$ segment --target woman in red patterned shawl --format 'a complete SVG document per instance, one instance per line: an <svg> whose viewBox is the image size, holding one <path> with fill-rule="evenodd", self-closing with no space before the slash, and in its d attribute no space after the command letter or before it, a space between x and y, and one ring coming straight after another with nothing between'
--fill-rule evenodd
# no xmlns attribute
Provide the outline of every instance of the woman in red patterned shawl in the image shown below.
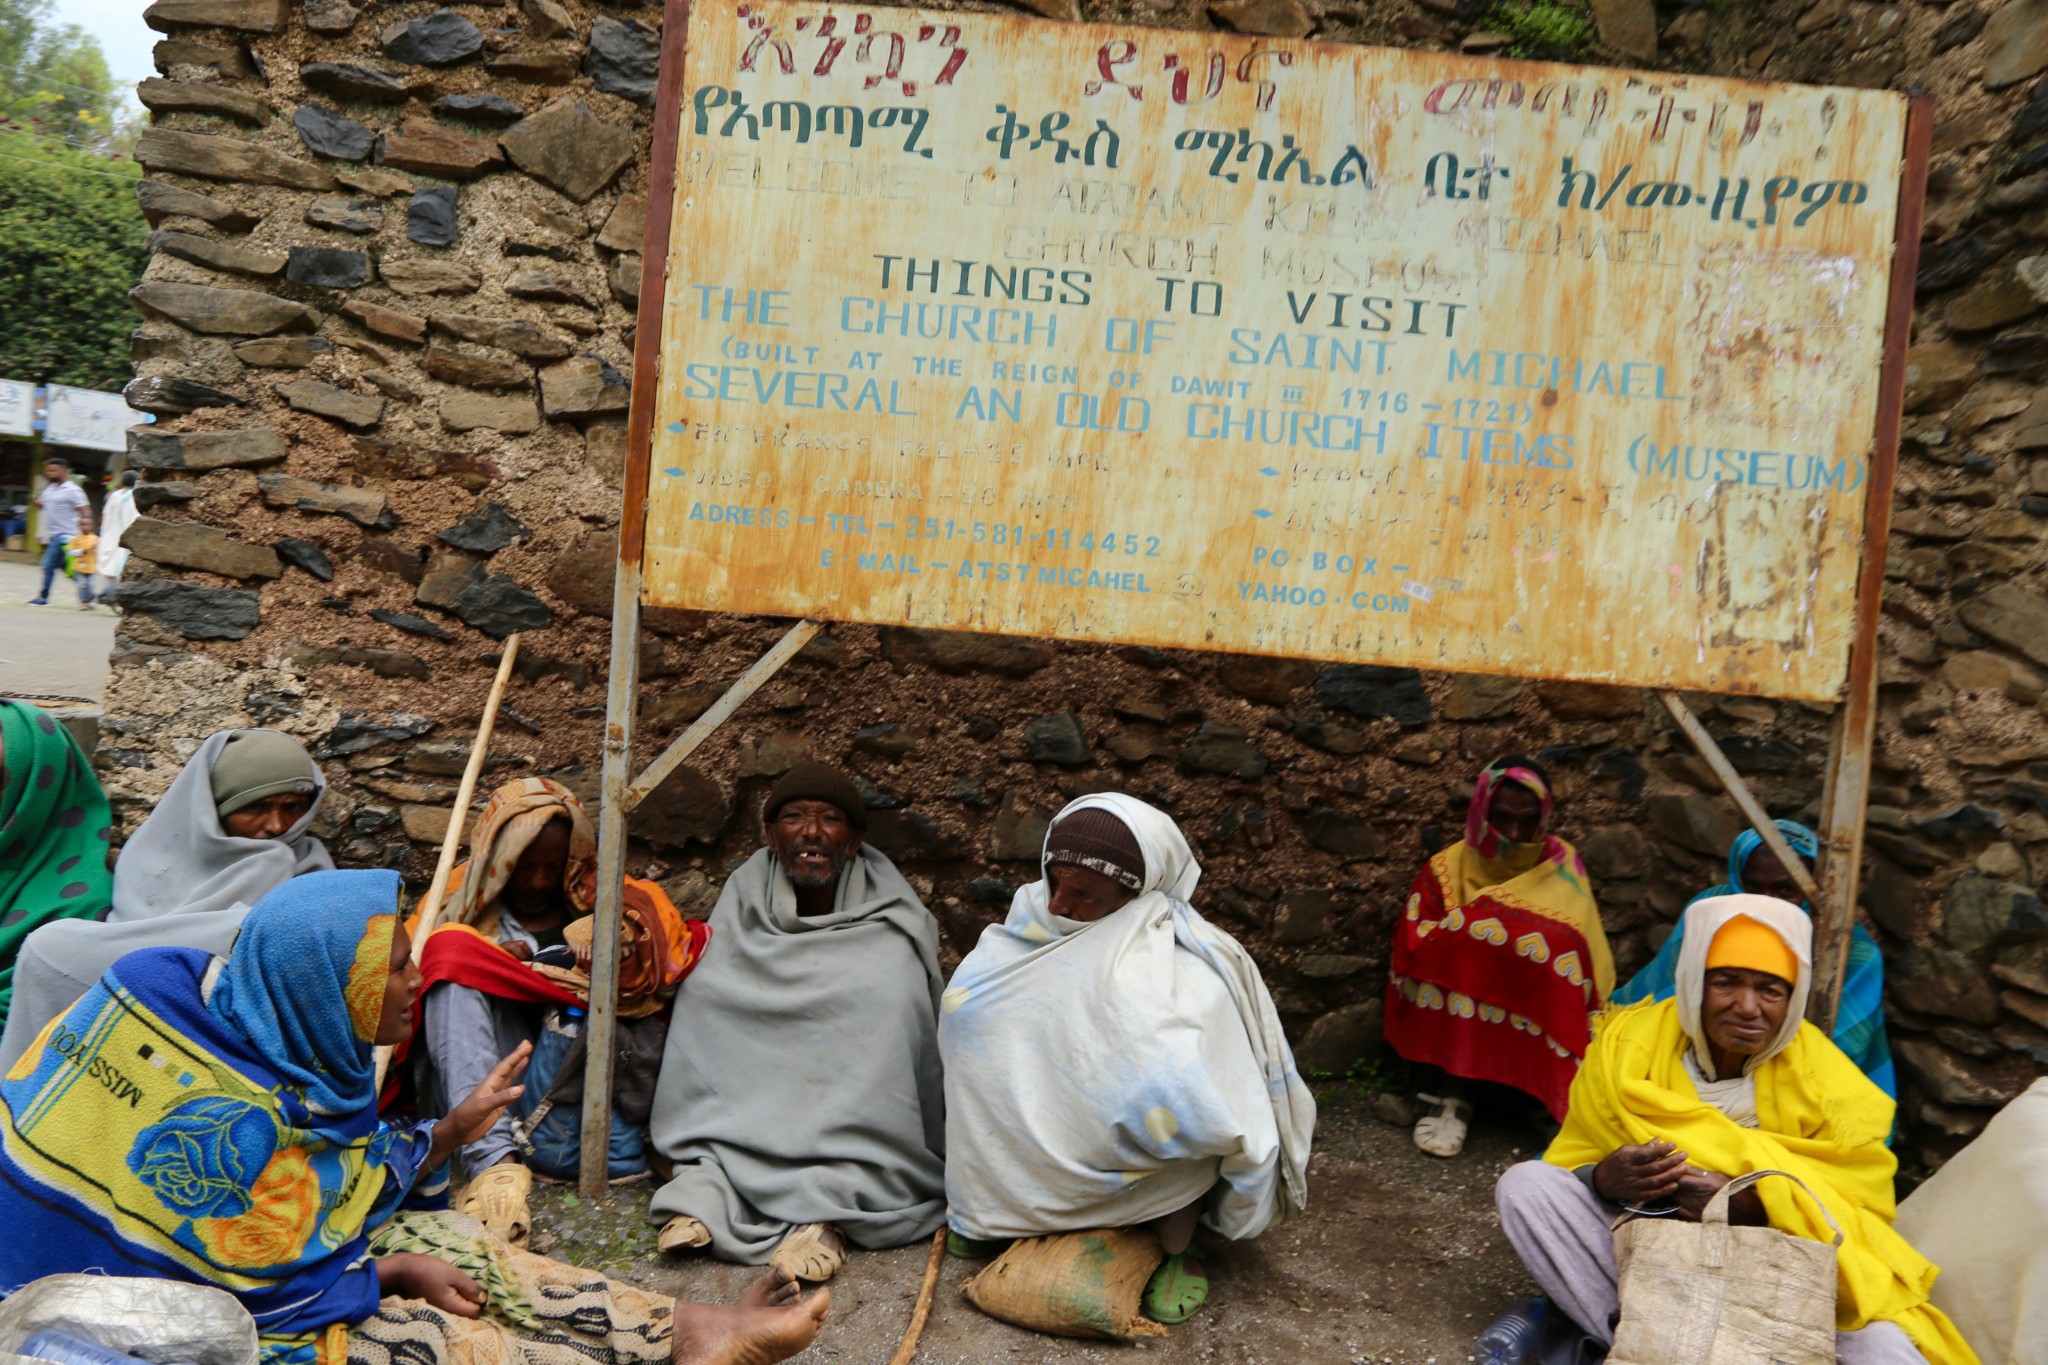
<svg viewBox="0 0 2048 1365"><path fill-rule="evenodd" d="M1546 831L1554 803L1548 776L1534 761L1514 756L1496 761L1480 772L1468 811L1464 839L1435 855L1418 875L1394 933L1384 1032L1389 1045L1403 1058L1447 1072L1442 1097L1422 1097L1439 1108L1416 1125L1414 1139L1424 1152L1449 1158L1462 1150L1473 1107L1474 1081L1509 1085L1534 1097L1562 1122L1571 1083L1590 1040L1590 1017L1604 1006L1614 986L1614 967L1583 860L1571 844Z"/></svg>

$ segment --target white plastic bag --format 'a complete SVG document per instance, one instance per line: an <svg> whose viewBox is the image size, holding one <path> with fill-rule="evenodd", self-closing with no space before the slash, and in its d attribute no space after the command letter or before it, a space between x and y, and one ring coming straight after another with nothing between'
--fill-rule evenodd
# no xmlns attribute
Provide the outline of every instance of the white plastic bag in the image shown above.
<svg viewBox="0 0 2048 1365"><path fill-rule="evenodd" d="M18 1353L23 1343L36 1332L49 1329L68 1331L145 1360L203 1365L257 1365L259 1346L255 1321L235 1297L219 1289L171 1280L68 1274L36 1279L0 1304L0 1352Z"/></svg>

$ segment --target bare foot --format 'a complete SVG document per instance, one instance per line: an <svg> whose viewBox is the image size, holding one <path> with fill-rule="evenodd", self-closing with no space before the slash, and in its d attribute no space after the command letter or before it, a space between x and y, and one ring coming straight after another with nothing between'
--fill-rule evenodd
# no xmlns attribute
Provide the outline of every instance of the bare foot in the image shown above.
<svg viewBox="0 0 2048 1365"><path fill-rule="evenodd" d="M800 1281L785 1269L771 1265L763 1275L753 1282L736 1302L738 1307L763 1308L775 1308L786 1307L799 1302L802 1293Z"/></svg>
<svg viewBox="0 0 2048 1365"><path fill-rule="evenodd" d="M718 1306L678 1301L674 1309L673 1365L773 1365L805 1349L816 1337L828 1314L830 1291L819 1291L808 1299L786 1307Z"/></svg>

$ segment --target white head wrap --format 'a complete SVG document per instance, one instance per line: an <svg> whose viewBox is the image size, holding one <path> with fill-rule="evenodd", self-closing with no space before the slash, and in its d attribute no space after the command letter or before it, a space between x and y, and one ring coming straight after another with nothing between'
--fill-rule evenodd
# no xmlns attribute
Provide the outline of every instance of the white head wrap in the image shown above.
<svg viewBox="0 0 2048 1365"><path fill-rule="evenodd" d="M1080 797L1061 809L1048 827L1047 847L1052 827L1076 811L1093 808L1112 813L1130 829L1143 856L1145 866L1143 882L1134 900L1155 893L1187 906L1202 874L1186 839L1176 823L1163 812L1135 798L1116 792ZM1042 846L1040 881L1021 888L1014 896L1007 927L1030 941L1048 942L1087 927L1089 923L1051 914L1049 905L1050 887L1043 875L1045 864Z"/></svg>
<svg viewBox="0 0 2048 1365"><path fill-rule="evenodd" d="M1686 908L1685 933L1676 968L1675 995L1681 1027L1691 1041L1699 1068L1710 1081L1717 1079L1701 1017L1707 956L1715 935L1734 918L1747 917L1774 931L1790 949L1798 961L1798 973L1779 1033L1744 1064L1746 1076L1790 1045L1805 1015L1811 986L1812 968L1811 949L1812 921L1802 909L1782 900L1750 893L1702 899Z"/></svg>

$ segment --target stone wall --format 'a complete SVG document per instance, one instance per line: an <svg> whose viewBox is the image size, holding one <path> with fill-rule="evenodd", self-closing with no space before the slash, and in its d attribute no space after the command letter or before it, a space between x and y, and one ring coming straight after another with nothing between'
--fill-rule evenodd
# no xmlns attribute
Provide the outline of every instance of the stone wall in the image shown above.
<svg viewBox="0 0 2048 1365"><path fill-rule="evenodd" d="M565 0L504 5L270 0L155 0L160 79L140 89L155 118L139 144L155 253L139 288L132 403L159 416L128 455L146 474L98 764L131 825L206 732L269 723L307 737L335 782L323 832L344 863L392 865L424 880L503 635L526 632L496 747L501 772L542 772L594 791L660 10ZM1562 788L1559 827L1585 849L1624 974L1654 950L1688 894L1714 881L1737 818L1649 696L1628 690L842 626L816 641L637 818L633 860L698 905L758 839L757 804L771 778L805 752L851 765L877 807L873 833L925 890L957 954L1028 876L1047 814L1071 795L1116 787L1162 804L1192 833L1206 867L1201 903L1255 948L1309 1068L1337 1072L1374 1053L1389 924L1425 851L1456 837L1473 769L1507 750L1539 755ZM2048 919L2034 889L2048 868L2048 598L2041 590L2048 445L2048 14L2040 0L1895 4L1832 0L1718 10L1596 0L1606 59L1768 79L1932 86L1942 100L1885 624L1884 703L1866 902L1889 962L1912 1165L1934 1165L2048 1063ZM1212 8L1111 0L1088 17L1487 52L1503 46L1474 0L1222 0ZM786 623L656 612L643 645L643 736L659 742L696 716ZM1700 697L1698 707L1773 812L1813 819L1827 738L1824 707Z"/></svg>

